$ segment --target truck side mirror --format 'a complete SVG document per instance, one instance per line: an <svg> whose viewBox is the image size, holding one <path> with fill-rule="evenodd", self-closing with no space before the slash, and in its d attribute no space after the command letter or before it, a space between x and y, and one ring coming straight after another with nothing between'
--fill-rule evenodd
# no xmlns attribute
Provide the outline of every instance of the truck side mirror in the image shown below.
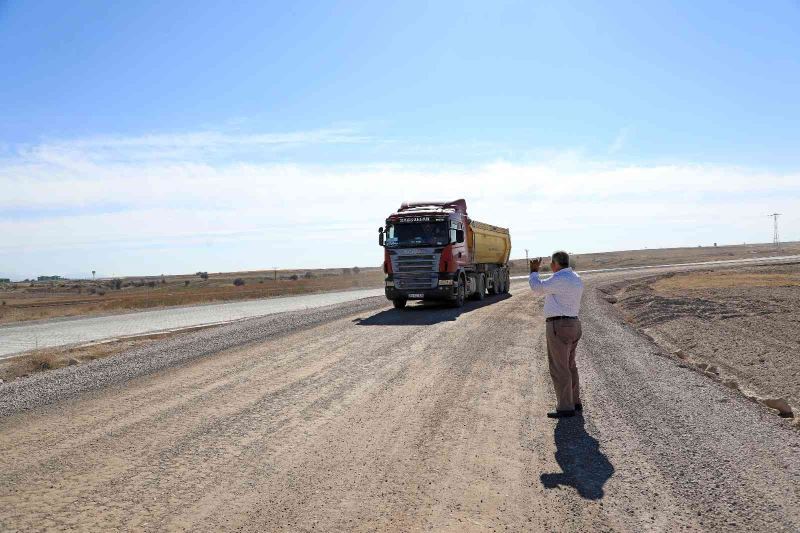
<svg viewBox="0 0 800 533"><path fill-rule="evenodd" d="M460 230L456 230L456 242L459 243L463 243L465 239L464 238L464 230L462 229L458 229Z"/></svg>
<svg viewBox="0 0 800 533"><path fill-rule="evenodd" d="M378 241L380 246L384 246L384 228L382 227L380 227L378 231L379 231L379 236Z"/></svg>

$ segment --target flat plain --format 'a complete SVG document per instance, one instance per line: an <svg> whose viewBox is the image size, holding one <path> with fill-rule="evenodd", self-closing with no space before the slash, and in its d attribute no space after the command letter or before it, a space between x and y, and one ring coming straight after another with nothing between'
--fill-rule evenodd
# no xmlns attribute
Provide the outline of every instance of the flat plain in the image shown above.
<svg viewBox="0 0 800 533"><path fill-rule="evenodd" d="M345 268L213 272L176 275L154 276L132 276L94 280L88 279L70 279L0 283L0 324L59 317L114 314L144 309L180 306L216 302L236 301L363 288L380 288L384 276L379 266ZM784 243L779 247L769 244L633 250L574 255L576 269L583 271L603 269L765 257L800 254L800 243ZM526 274L528 268L523 258L510 261L514 275ZM545 256L552 251L543 250L537 253ZM379 251L376 255L377 263L381 259Z"/></svg>

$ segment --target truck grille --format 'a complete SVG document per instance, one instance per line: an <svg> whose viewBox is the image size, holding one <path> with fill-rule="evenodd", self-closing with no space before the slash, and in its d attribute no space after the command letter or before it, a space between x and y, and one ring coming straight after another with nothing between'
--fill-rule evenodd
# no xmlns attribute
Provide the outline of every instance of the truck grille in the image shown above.
<svg viewBox="0 0 800 533"><path fill-rule="evenodd" d="M396 255L392 257L395 286L399 289L425 289L437 287L438 275L438 254L431 254L423 255Z"/></svg>

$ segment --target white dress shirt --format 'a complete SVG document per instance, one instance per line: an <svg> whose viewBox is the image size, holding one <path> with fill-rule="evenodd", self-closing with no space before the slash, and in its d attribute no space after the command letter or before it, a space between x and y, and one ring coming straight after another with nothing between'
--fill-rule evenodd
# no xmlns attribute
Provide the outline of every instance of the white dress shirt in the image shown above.
<svg viewBox="0 0 800 533"><path fill-rule="evenodd" d="M582 294L584 286L580 276L570 268L563 268L547 279L540 280L538 272L532 272L529 277L529 284L535 294L545 294L544 307L544 317L564 316L577 317L579 313Z"/></svg>

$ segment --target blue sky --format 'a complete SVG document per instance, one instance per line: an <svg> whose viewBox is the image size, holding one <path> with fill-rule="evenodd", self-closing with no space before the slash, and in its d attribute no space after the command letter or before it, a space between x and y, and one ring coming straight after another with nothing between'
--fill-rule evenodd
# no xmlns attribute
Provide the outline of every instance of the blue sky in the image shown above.
<svg viewBox="0 0 800 533"><path fill-rule="evenodd" d="M527 248L542 253L561 247L577 252L682 245L768 241L772 236L767 212L780 211L783 237L800 240L800 2L572 2L363 3L173 2L0 2L0 191L0 274L21 277L50 273L85 275L93 269L107 275L377 264L381 261L374 230L403 199L466 197L474 218L510 227L517 257Z"/></svg>

